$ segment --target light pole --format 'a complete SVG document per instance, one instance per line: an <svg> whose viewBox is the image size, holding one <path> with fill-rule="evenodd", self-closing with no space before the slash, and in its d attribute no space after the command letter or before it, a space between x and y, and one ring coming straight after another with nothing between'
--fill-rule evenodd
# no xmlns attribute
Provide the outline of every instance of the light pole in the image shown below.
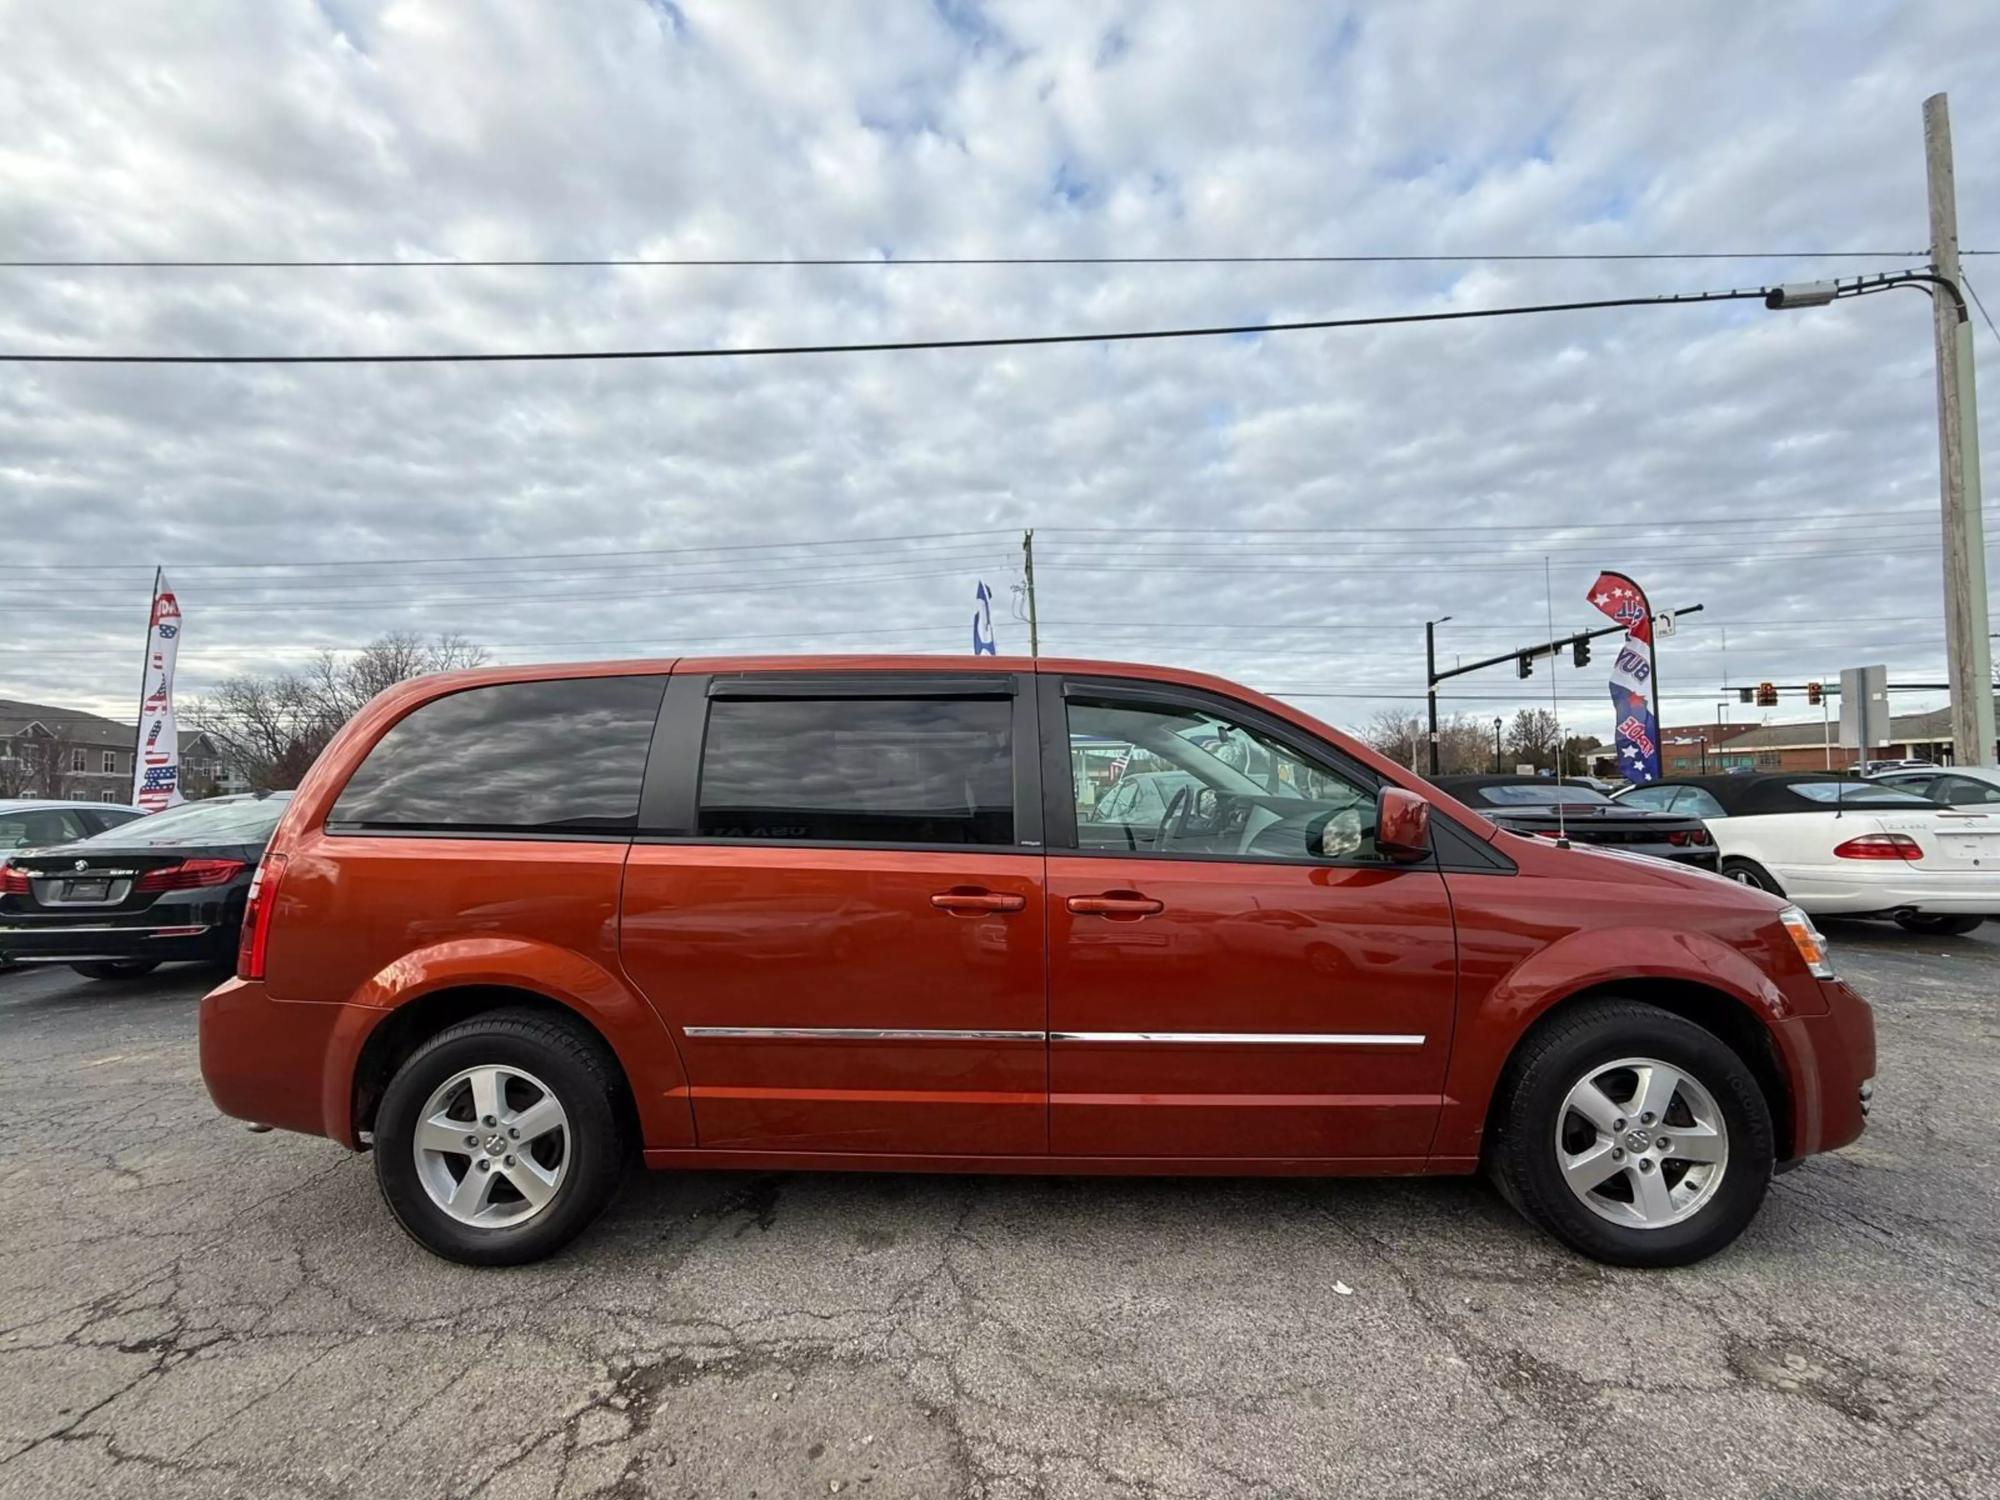
<svg viewBox="0 0 2000 1500"><path fill-rule="evenodd" d="M1504 721L1502 717L1496 716L1494 720L1494 771L1496 775L1502 774L1502 732Z"/></svg>
<svg viewBox="0 0 2000 1500"><path fill-rule="evenodd" d="M1435 626L1454 618L1448 615L1434 620L1427 620L1425 625L1426 641L1426 676L1427 694L1428 766L1430 776L1436 777L1440 772L1436 690L1437 680L1435 646Z"/></svg>

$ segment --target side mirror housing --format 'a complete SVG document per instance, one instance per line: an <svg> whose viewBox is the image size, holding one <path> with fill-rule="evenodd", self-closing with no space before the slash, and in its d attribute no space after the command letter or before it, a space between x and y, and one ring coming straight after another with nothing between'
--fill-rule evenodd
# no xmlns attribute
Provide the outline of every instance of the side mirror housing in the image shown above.
<svg viewBox="0 0 2000 1500"><path fill-rule="evenodd" d="M1381 788L1377 798L1375 845L1380 854L1394 863L1414 863L1429 858L1432 848L1429 827L1430 808L1427 801L1415 793L1400 787L1388 785Z"/></svg>

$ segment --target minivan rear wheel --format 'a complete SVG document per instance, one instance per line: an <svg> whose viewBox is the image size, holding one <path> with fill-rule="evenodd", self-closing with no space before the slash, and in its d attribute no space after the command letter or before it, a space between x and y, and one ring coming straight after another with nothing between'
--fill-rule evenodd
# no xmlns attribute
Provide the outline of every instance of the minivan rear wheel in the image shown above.
<svg viewBox="0 0 2000 1500"><path fill-rule="evenodd" d="M447 1259L480 1266L520 1264L547 1256L576 1236L601 1211L614 1189L625 1157L615 1061L595 1036L578 1025L534 1011L504 1010L482 1014L444 1030L420 1047L393 1076L377 1110L373 1148L378 1185L399 1223L420 1245Z"/></svg>
<svg viewBox="0 0 2000 1500"><path fill-rule="evenodd" d="M1594 1001L1560 1014L1529 1037L1509 1067L1497 1105L1489 1168L1508 1200L1566 1244L1603 1262L1632 1266L1678 1266L1704 1259L1733 1241L1761 1206L1773 1169L1774 1133L1768 1104L1752 1072L1734 1050L1707 1029L1657 1007L1630 1001Z"/></svg>

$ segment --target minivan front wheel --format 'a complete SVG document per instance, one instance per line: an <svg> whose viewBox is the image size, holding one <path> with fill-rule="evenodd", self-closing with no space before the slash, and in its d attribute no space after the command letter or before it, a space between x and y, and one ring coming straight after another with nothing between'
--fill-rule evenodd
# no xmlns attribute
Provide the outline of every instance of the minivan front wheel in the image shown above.
<svg viewBox="0 0 2000 1500"><path fill-rule="evenodd" d="M1729 1244L1753 1218L1766 1192L1773 1167L1774 1134L1768 1105L1753 1074L1734 1050L1710 1031L1658 1007L1628 1001L1598 1001L1561 1014L1530 1037L1509 1069L1497 1107L1490 1167L1504 1193L1530 1217L1575 1249L1610 1264L1672 1267L1700 1260Z"/></svg>
<svg viewBox="0 0 2000 1500"><path fill-rule="evenodd" d="M374 1144L377 1181L395 1217L418 1242L443 1257L472 1265L517 1264L545 1257L569 1241L595 1217L614 1190L625 1153L613 1061L596 1038L576 1025L533 1011L508 1010L481 1014L442 1032L419 1048L394 1075L377 1110Z"/></svg>

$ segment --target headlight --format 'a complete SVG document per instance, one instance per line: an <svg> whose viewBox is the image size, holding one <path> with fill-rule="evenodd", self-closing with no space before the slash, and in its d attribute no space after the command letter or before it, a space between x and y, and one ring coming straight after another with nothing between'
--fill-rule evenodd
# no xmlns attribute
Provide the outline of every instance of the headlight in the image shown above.
<svg viewBox="0 0 2000 1500"><path fill-rule="evenodd" d="M1834 977L1826 940L1813 924L1807 914L1797 907L1788 905L1779 913L1779 919L1785 928L1799 954L1815 977L1826 979Z"/></svg>

